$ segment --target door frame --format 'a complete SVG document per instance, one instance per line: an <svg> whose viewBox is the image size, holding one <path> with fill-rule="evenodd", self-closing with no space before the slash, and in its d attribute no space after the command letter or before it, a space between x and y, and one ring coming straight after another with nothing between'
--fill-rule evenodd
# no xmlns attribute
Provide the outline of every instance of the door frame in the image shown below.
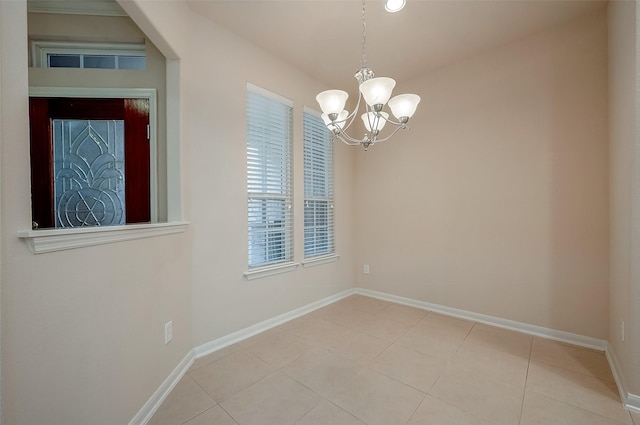
<svg viewBox="0 0 640 425"><path fill-rule="evenodd" d="M41 97L45 98L49 97L78 98L120 98L147 99L149 102L149 156L150 174L149 178L150 202L150 223L158 223L158 180L157 175L158 171L157 160L157 94L156 89L150 88L92 88L58 87L29 87L29 97Z"/></svg>

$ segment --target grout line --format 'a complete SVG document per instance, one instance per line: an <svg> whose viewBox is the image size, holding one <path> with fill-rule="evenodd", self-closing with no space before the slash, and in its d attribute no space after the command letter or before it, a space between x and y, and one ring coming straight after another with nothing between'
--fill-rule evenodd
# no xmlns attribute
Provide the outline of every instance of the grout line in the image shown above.
<svg viewBox="0 0 640 425"><path fill-rule="evenodd" d="M218 406L232 419L235 423L239 425L239 423L236 419L230 412L226 411L226 410L219 402Z"/></svg>
<svg viewBox="0 0 640 425"><path fill-rule="evenodd" d="M424 396L420 402L416 407L409 417L405 423L405 425L409 423L413 418L418 410L421 406L428 396L428 393L424 393Z"/></svg>
<svg viewBox="0 0 640 425"><path fill-rule="evenodd" d="M522 422L522 418L524 410L524 404L526 393L527 384L532 353L533 343L533 337L531 337L531 340L529 352L529 358L527 364L527 371L525 376L525 380L523 389L523 393L521 407L520 413L519 424L523 423Z"/></svg>

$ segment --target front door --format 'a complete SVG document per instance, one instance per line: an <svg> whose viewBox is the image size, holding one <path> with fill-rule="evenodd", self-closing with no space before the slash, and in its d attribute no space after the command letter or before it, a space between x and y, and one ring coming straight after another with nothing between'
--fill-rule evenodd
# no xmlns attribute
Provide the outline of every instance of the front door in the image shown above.
<svg viewBox="0 0 640 425"><path fill-rule="evenodd" d="M61 228L116 225L150 222L150 175L148 127L149 123L149 101L145 99L116 98L110 99L66 98L47 98L31 97L30 102L32 218L34 228Z"/></svg>

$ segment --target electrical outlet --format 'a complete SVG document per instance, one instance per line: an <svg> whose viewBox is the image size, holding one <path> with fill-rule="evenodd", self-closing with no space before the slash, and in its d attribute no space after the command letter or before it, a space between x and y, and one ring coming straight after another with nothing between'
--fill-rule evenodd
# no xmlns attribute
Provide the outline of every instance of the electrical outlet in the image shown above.
<svg viewBox="0 0 640 425"><path fill-rule="evenodd" d="M624 320L622 319L620 319L620 325L621 341L624 342L625 340L625 327Z"/></svg>
<svg viewBox="0 0 640 425"><path fill-rule="evenodd" d="M173 330L172 329L173 325L172 321L170 321L165 324L164 334L165 340L164 342L166 346L172 339Z"/></svg>
<svg viewBox="0 0 640 425"><path fill-rule="evenodd" d="M363 268L364 275L365 274L369 274L370 272L369 265L365 264Z"/></svg>

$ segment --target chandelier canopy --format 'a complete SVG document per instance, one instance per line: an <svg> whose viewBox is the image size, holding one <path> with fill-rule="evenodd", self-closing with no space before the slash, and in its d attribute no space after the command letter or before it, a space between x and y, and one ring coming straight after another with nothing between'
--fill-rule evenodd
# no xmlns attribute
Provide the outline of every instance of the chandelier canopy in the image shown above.
<svg viewBox="0 0 640 425"><path fill-rule="evenodd" d="M366 37L365 0L362 0L362 56L360 69L354 76L359 84L359 97L355 109L350 115L345 107L349 94L342 90L329 90L319 93L316 97L322 111L322 118L328 129L332 132L334 140L338 139L348 145L362 145L366 151L371 145L388 140L392 137L401 129L406 129L408 120L415 112L421 97L415 94L401 94L391 98L392 91L396 83L392 78L384 77L375 77L372 69L367 66L366 57ZM366 131L365 135L360 139L350 136L347 131L354 121L360 108L361 102L365 104L364 111L360 116L364 124ZM387 123L395 127L386 137L380 137L380 132ZM383 111L386 104L397 121L391 120L388 112Z"/></svg>

